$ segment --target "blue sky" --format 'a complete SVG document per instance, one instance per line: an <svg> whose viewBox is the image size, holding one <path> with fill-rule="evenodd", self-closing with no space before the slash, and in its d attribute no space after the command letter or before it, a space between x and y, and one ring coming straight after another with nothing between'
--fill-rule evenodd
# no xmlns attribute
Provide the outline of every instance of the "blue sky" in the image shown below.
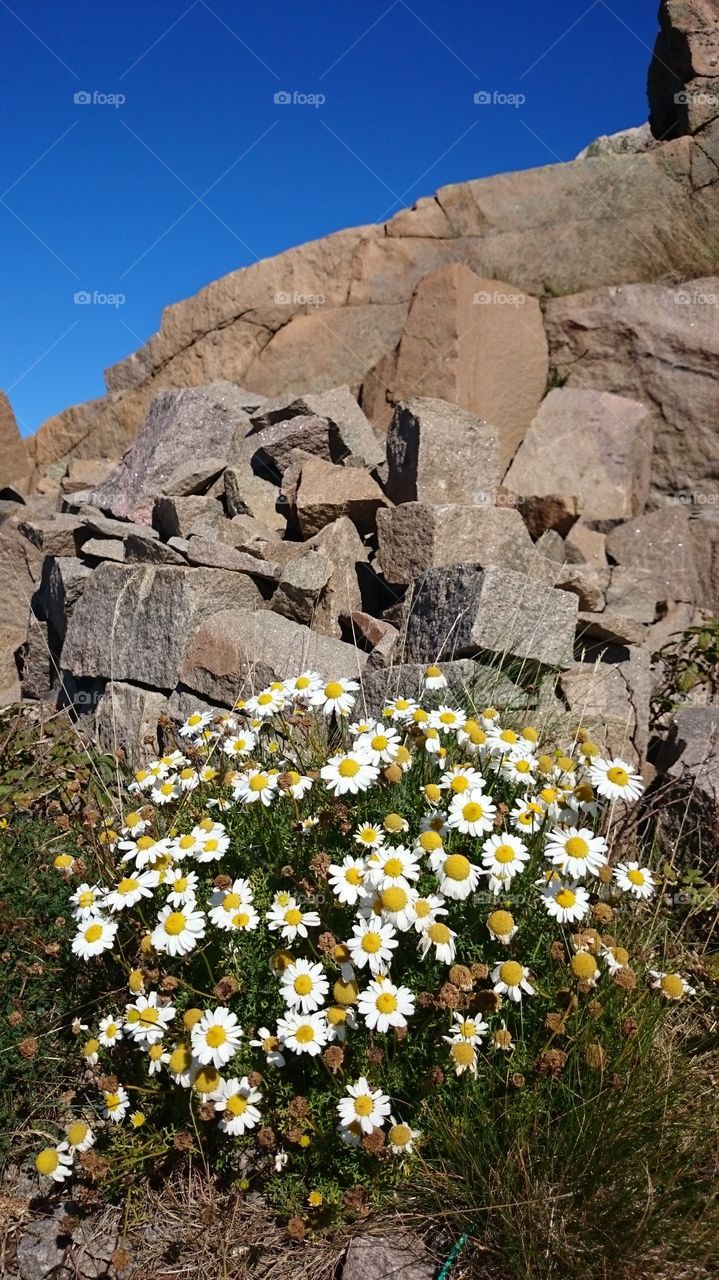
<svg viewBox="0 0 719 1280"><path fill-rule="evenodd" d="M104 394L103 369L138 347L159 325L162 308L226 272L339 228L380 220L444 184L569 159L589 140L646 120L645 79L656 30L656 0L514 0L294 0L124 0L118 5L99 0L0 0L0 42L5 56L0 91L4 138L0 161L0 249L2 272L0 385L7 390L25 434L71 403ZM297 95L297 102L275 102L275 94ZM493 96L489 104L475 104L475 93ZM75 302L75 294L95 296L90 303Z"/></svg>

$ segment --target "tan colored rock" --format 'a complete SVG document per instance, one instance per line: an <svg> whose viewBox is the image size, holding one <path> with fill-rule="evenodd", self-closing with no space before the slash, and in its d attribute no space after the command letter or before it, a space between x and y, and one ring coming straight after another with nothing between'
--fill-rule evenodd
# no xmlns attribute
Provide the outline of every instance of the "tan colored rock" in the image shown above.
<svg viewBox="0 0 719 1280"><path fill-rule="evenodd" d="M270 607L273 611L296 622L312 625L315 610L335 568L328 555L320 548L313 548L289 561L282 573Z"/></svg>
<svg viewBox="0 0 719 1280"><path fill-rule="evenodd" d="M32 468L26 445L21 437L14 413L6 394L0 390L0 489L10 486L23 493L27 492Z"/></svg>
<svg viewBox="0 0 719 1280"><path fill-rule="evenodd" d="M566 544L585 561L597 568L602 568L607 566L606 545L606 534L595 530L580 519L574 523L566 536Z"/></svg>
<svg viewBox="0 0 719 1280"><path fill-rule="evenodd" d="M146 762L148 755L156 755L159 749L158 736L158 722L161 716L167 713L167 700L163 694L119 681L111 681L97 704L95 714L95 730L98 743L102 750L116 754L121 753L132 767Z"/></svg>
<svg viewBox="0 0 719 1280"><path fill-rule="evenodd" d="M672 600L699 603L699 586L691 524L685 507L677 505L655 511L617 526L607 537L607 554L615 564L634 570L642 570L653 577L656 583L656 599L666 601Z"/></svg>
<svg viewBox="0 0 719 1280"><path fill-rule="evenodd" d="M552 364L566 381L566 388L592 388L634 398L651 409L654 429L654 447L651 478L651 495L654 506L676 496L700 508L700 497L716 492L719 469L719 436L715 428L719 417L719 276L713 275L674 286L654 284L628 284L616 289L603 289L547 301L544 309Z"/></svg>
<svg viewBox="0 0 719 1280"><path fill-rule="evenodd" d="M503 565L528 572L534 558L534 548L519 511L508 507L473 507L406 502L394 508L378 512L377 523L381 571L386 580L396 586L405 586L429 569L469 562L481 563L483 567Z"/></svg>
<svg viewBox="0 0 719 1280"><path fill-rule="evenodd" d="M295 506L298 523L304 537L308 538L341 516L347 516L363 535L374 531L378 509L389 505L386 498L379 486L369 473L358 468L339 467L317 458L313 458L304 462L296 495Z"/></svg>
<svg viewBox="0 0 719 1280"><path fill-rule="evenodd" d="M64 495L71 495L88 490L91 491L101 486L107 479L117 465L120 459L96 459L72 458L69 463L67 473L63 478L60 486Z"/></svg>
<svg viewBox="0 0 719 1280"><path fill-rule="evenodd" d="M495 427L478 419L467 411L441 400L417 397L397 407L387 438L388 477L385 491L394 503L415 502L464 505L474 507L493 505L499 484L499 436Z"/></svg>
<svg viewBox="0 0 719 1280"><path fill-rule="evenodd" d="M322 529L302 547L298 547L299 552L316 547L326 553L332 564L332 573L314 610L312 628L319 633L339 638L342 634L341 618L362 608L362 595L358 575L365 569L369 554L361 539L356 527L347 516L342 516ZM286 548L293 544L284 544Z"/></svg>
<svg viewBox="0 0 719 1280"><path fill-rule="evenodd" d="M522 500L536 496L563 494L571 496L586 519L626 519L643 511L648 495L653 436L650 415L641 403L607 393L573 391L563 388L552 390L544 400L504 480L504 487Z"/></svg>
<svg viewBox="0 0 719 1280"><path fill-rule="evenodd" d="M505 469L537 411L546 387L548 372L547 344L538 300L504 281L483 279L459 261L430 272L418 283L401 337L390 382L383 398L390 406L417 396L441 399L457 404L478 418L492 423L499 432L501 468Z"/></svg>
<svg viewBox="0 0 719 1280"><path fill-rule="evenodd" d="M675 137L694 132L719 114L719 9L715 0L661 0L659 12L660 30L656 42L648 79L650 122L655 137L662 139Z"/></svg>

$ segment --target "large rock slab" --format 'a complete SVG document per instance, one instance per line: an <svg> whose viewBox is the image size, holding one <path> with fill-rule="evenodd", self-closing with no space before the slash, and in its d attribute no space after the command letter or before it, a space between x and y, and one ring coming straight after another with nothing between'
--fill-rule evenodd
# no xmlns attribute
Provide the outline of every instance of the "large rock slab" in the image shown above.
<svg viewBox="0 0 719 1280"><path fill-rule="evenodd" d="M555 388L544 399L504 479L504 487L520 499L563 494L574 499L577 512L590 519L626 519L642 512L648 497L652 451L652 426L649 411L639 402L607 393Z"/></svg>
<svg viewBox="0 0 719 1280"><path fill-rule="evenodd" d="M702 510L708 494L716 493L719 481L719 435L715 429L719 415L719 276L711 275L676 286L653 284L626 284L619 288L604 288L547 301L545 316L552 365L566 382L566 389L598 389L642 401L652 412L654 435L651 488L653 506L677 498Z"/></svg>
<svg viewBox="0 0 719 1280"><path fill-rule="evenodd" d="M715 0L661 0L659 12L660 28L648 77L650 123L654 136L660 139L673 138L695 132L719 114L719 8Z"/></svg>
<svg viewBox="0 0 719 1280"><path fill-rule="evenodd" d="M311 625L314 613L319 603L322 593L332 577L334 567L328 555L320 548L313 548L291 560L284 569L273 597L271 607L273 611L297 622Z"/></svg>
<svg viewBox="0 0 719 1280"><path fill-rule="evenodd" d="M153 400L136 441L108 480L93 493L93 504L115 516L150 524L155 495L161 494L177 469L192 459L225 458L229 463L236 455L239 444L252 426L243 406L244 396L231 383L219 382L204 387L162 392Z"/></svg>
<svg viewBox="0 0 719 1280"><path fill-rule="evenodd" d="M312 625L314 630L325 635L339 637L343 634L340 619L361 608L363 602L359 576L365 569L369 554L355 526L347 516L343 515L332 523L327 525L304 545L306 549L320 548L329 558L332 565L332 573L314 609Z"/></svg>
<svg viewBox="0 0 719 1280"><path fill-rule="evenodd" d="M180 683L189 690L217 704L231 706L240 694L261 689L275 679L285 679L310 667L328 679L340 676L355 677L367 661L367 654L335 638L321 635L296 622L271 612L232 608L216 612L203 622L190 642L179 669Z"/></svg>
<svg viewBox="0 0 719 1280"><path fill-rule="evenodd" d="M657 766L662 776L656 815L660 844L671 858L681 859L680 865L688 865L701 872L712 885L715 879L716 851L719 844L719 708L715 706L701 707L686 706L676 712L669 736L657 759Z"/></svg>
<svg viewBox="0 0 719 1280"><path fill-rule="evenodd" d="M5 393L0 390L0 490L10 486L27 493L32 467L25 443L21 437L12 407Z"/></svg>
<svg viewBox="0 0 719 1280"><path fill-rule="evenodd" d="M694 553L694 542L687 509L679 504L651 512L634 520L621 523L607 536L607 554L616 565L645 573L655 580L656 601L683 601L700 603L698 576Z"/></svg>
<svg viewBox="0 0 719 1280"><path fill-rule="evenodd" d="M253 426L260 432L271 426L302 416L323 418L330 423L330 455L333 462L341 462L349 455L368 468L380 465L384 459L384 447L347 385L343 385L325 391L313 392L289 400L285 397L266 402L252 417Z"/></svg>
<svg viewBox="0 0 719 1280"><path fill-rule="evenodd" d="M121 565L105 562L94 571L75 607L67 630L61 665L76 676L89 676L147 685L166 690L174 687L185 647L205 616L227 608L261 608L262 596L254 581L244 574L216 569L196 569L149 565Z"/></svg>
<svg viewBox="0 0 719 1280"><path fill-rule="evenodd" d="M340 467L318 458L312 458L303 463L295 500L295 512L303 538L312 537L327 525L344 516L351 520L362 535L374 532L378 510L388 505L386 497L369 472L355 467Z"/></svg>
<svg viewBox="0 0 719 1280"><path fill-rule="evenodd" d="M73 557L48 558L44 563L40 596L40 604L41 610L49 625L51 646L58 656L63 645L69 619L92 574L91 568Z"/></svg>
<svg viewBox="0 0 719 1280"><path fill-rule="evenodd" d="M473 561L485 567L503 565L527 572L535 556L534 548L519 511L510 507L476 507L409 502L378 512L377 524L381 570L386 580L396 586L407 585L427 570Z"/></svg>
<svg viewBox="0 0 719 1280"><path fill-rule="evenodd" d="M417 397L397 407L387 437L388 478L385 491L394 503L419 502L473 506L492 505L500 480L499 437L496 427L480 420L465 410L438 399Z"/></svg>
<svg viewBox="0 0 719 1280"><path fill-rule="evenodd" d="M381 398L372 411L376 419L382 415L381 397L389 407L414 396L442 399L457 404L478 418L492 423L499 432L501 468L505 469L533 419L546 388L548 369L547 343L538 299L504 281L482 278L461 262L454 262L429 273L417 285L396 354L385 363L386 385L375 392Z"/></svg>
<svg viewBox="0 0 719 1280"><path fill-rule="evenodd" d="M650 654L641 649L631 648L624 651L623 660L605 662L598 653L596 661L579 662L560 674L558 688L569 710L572 727L587 727L607 754L631 759L638 764L644 757L648 739L650 684Z"/></svg>
<svg viewBox="0 0 719 1280"><path fill-rule="evenodd" d="M478 564L463 564L448 568L430 570L412 586L405 626L405 655L409 661L430 662L449 657L471 657L483 651L544 665L561 667L571 663L578 608L576 595L539 585L533 578L502 568L484 569Z"/></svg>
<svg viewBox="0 0 719 1280"><path fill-rule="evenodd" d="M159 717L167 713L167 699L163 694L144 688L119 681L110 681L107 686L95 709L95 732L98 743L102 750L123 755L130 765L144 762L149 755L154 755L159 751L158 732Z"/></svg>

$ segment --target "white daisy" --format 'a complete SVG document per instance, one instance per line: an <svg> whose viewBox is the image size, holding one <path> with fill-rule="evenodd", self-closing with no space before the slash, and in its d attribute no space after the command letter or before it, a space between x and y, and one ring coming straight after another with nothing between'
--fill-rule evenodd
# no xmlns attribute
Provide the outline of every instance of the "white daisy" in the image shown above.
<svg viewBox="0 0 719 1280"><path fill-rule="evenodd" d="M120 861L124 862L134 861L138 870L153 866L159 859L164 859L172 850L172 843L168 838L159 839L143 834L134 841L120 841L118 847L122 850L127 850Z"/></svg>
<svg viewBox="0 0 719 1280"><path fill-rule="evenodd" d="M72 913L75 918L81 921L88 919L100 913L100 909L103 903L104 891L97 885L91 886L87 883L82 883L69 898L72 905Z"/></svg>
<svg viewBox="0 0 719 1280"><path fill-rule="evenodd" d="M212 720L212 712L197 712L190 715L179 729L180 736L184 738L196 738L202 731Z"/></svg>
<svg viewBox="0 0 719 1280"><path fill-rule="evenodd" d="M270 1032L268 1028L262 1026L257 1033L257 1038L248 1041L251 1047L260 1048L265 1055L266 1064L279 1068L284 1066L286 1061L280 1049L280 1042L277 1036Z"/></svg>
<svg viewBox="0 0 719 1280"><path fill-rule="evenodd" d="M201 1019L192 1026L191 1035L192 1054L201 1065L211 1065L217 1069L222 1068L234 1055L239 1047L243 1034L235 1014L223 1006L219 1006L213 1011L206 1011Z"/></svg>
<svg viewBox="0 0 719 1280"><path fill-rule="evenodd" d="M471 791L480 791L484 789L485 782L483 774L470 765L455 765L442 774L439 785L444 789L451 790L456 796Z"/></svg>
<svg viewBox="0 0 719 1280"><path fill-rule="evenodd" d="M350 855L346 855L341 864L331 864L328 869L328 880L333 892L342 904L354 906L365 891L364 884L366 869L364 859Z"/></svg>
<svg viewBox="0 0 719 1280"><path fill-rule="evenodd" d="M111 1015L107 1015L101 1019L98 1028L98 1039L101 1045L108 1048L114 1047L123 1037L122 1027L118 1019Z"/></svg>
<svg viewBox="0 0 719 1280"><path fill-rule="evenodd" d="M341 679L328 682L311 693L308 699L310 705L318 707L326 717L335 714L339 717L348 715L356 700L354 695L359 689L359 682L349 679Z"/></svg>
<svg viewBox="0 0 719 1280"><path fill-rule="evenodd" d="M161 1072L163 1066L169 1065L171 1054L165 1048L162 1042L159 1041L155 1043L148 1045L147 1049L148 1059L148 1072L151 1077Z"/></svg>
<svg viewBox="0 0 719 1280"><path fill-rule="evenodd" d="M87 960L99 955L113 946L118 926L116 922L104 918L98 915L87 919L82 922L79 930L72 942L72 952L82 959Z"/></svg>
<svg viewBox="0 0 719 1280"><path fill-rule="evenodd" d="M236 775L232 783L233 794L236 801L240 801L245 804L250 804L260 801L265 808L270 805L276 793L278 778L276 773L264 771L256 768Z"/></svg>
<svg viewBox="0 0 719 1280"><path fill-rule="evenodd" d="M372 1133L375 1129L383 1126L390 1111L390 1099L378 1089L373 1090L365 1077L361 1077L353 1084L347 1085L346 1094L336 1106L342 1125L347 1128L356 1122L364 1134Z"/></svg>
<svg viewBox="0 0 719 1280"><path fill-rule="evenodd" d="M385 834L380 824L368 822L363 822L357 829L353 837L354 841L364 848L375 849L379 848L383 843L385 838Z"/></svg>
<svg viewBox="0 0 719 1280"><path fill-rule="evenodd" d="M412 718L413 714L418 708L418 704L413 700L399 696L393 700L387 703L383 709L383 717L397 723L405 723Z"/></svg>
<svg viewBox="0 0 719 1280"><path fill-rule="evenodd" d="M430 713L429 723L431 727L445 734L458 731L465 725L467 717L461 710L453 708L443 703L435 710Z"/></svg>
<svg viewBox="0 0 719 1280"><path fill-rule="evenodd" d="M313 1012L322 1006L329 988L329 984L321 965L299 957L282 972L280 993L288 1007L299 1010L303 1013Z"/></svg>
<svg viewBox="0 0 719 1280"><path fill-rule="evenodd" d="M154 1044L161 1040L177 1011L170 1005L159 1005L157 992L152 991L148 996L139 995L134 1003L127 1004L125 1012L125 1030L137 1044Z"/></svg>
<svg viewBox="0 0 719 1280"><path fill-rule="evenodd" d="M230 837L224 833L220 834L208 833L201 842L200 846L195 855L198 864L204 864L220 860L227 851L230 844Z"/></svg>
<svg viewBox="0 0 719 1280"><path fill-rule="evenodd" d="M177 799L181 792L181 788L177 782L176 777L172 777L158 782L156 786L151 789L151 797L155 805L160 807Z"/></svg>
<svg viewBox="0 0 719 1280"><path fill-rule="evenodd" d="M306 1053L312 1056L318 1055L327 1042L328 1036L326 1018L324 1012L316 1012L307 1014L291 1011L284 1017L279 1018L277 1031L278 1037L283 1046L298 1054Z"/></svg>
<svg viewBox="0 0 719 1280"><path fill-rule="evenodd" d="M256 744L256 735L249 730L241 730L226 739L222 745L222 749L223 753L231 757L244 757L252 754Z"/></svg>
<svg viewBox="0 0 719 1280"><path fill-rule="evenodd" d="M283 682L286 691L293 701L308 702L312 697L322 686L322 678L317 672L305 671L298 676L287 679Z"/></svg>
<svg viewBox="0 0 719 1280"><path fill-rule="evenodd" d="M374 852L367 865L367 880L381 891L393 885L405 885L418 879L420 874L419 856L417 851L411 850L402 845L384 846Z"/></svg>
<svg viewBox="0 0 719 1280"><path fill-rule="evenodd" d="M498 964L492 972L492 978L495 993L505 995L513 1002L518 1003L522 1000L522 994L533 995L535 990L528 981L529 970L516 961L509 960Z"/></svg>
<svg viewBox="0 0 719 1280"><path fill-rule="evenodd" d="M261 720L269 718L284 706L287 700L286 690L281 686L277 688L268 688L247 700L247 711L253 716Z"/></svg>
<svg viewBox="0 0 719 1280"><path fill-rule="evenodd" d="M449 1055L457 1077L467 1071L476 1076L478 1061L476 1046L468 1040L461 1038L449 1038L450 1044Z"/></svg>
<svg viewBox="0 0 719 1280"><path fill-rule="evenodd" d="M172 906L180 908L195 900L199 883L197 874L193 872L184 872L179 867L170 871L167 882L169 891L167 901Z"/></svg>
<svg viewBox="0 0 719 1280"><path fill-rule="evenodd" d="M69 1149L69 1143L63 1142L54 1147L49 1147L42 1150L35 1159L35 1169L41 1177L60 1183L70 1177L72 1172L73 1156Z"/></svg>
<svg viewBox="0 0 719 1280"><path fill-rule="evenodd" d="M104 1116L112 1121L116 1123L121 1122L130 1106L128 1094L122 1086L118 1085L114 1091L103 1091L104 1105Z"/></svg>
<svg viewBox="0 0 719 1280"><path fill-rule="evenodd" d="M438 665L431 665L426 667L423 678L425 688L429 690L437 690L447 687L447 680L441 669Z"/></svg>
<svg viewBox="0 0 719 1280"><path fill-rule="evenodd" d="M482 846L482 863L484 870L496 878L504 880L510 880L516 875L522 872L530 857L527 847L517 836L505 832L490 837Z"/></svg>
<svg viewBox="0 0 719 1280"><path fill-rule="evenodd" d="M612 801L621 800L636 801L644 790L644 784L640 775L628 764L618 757L610 759L593 759L589 768L589 778L598 794Z"/></svg>
<svg viewBox="0 0 719 1280"><path fill-rule="evenodd" d="M420 935L418 946L420 957L425 958L430 949L434 948L435 958L440 962L448 965L453 964L456 954L456 947L455 942L457 934L443 922L436 920L429 922Z"/></svg>
<svg viewBox="0 0 719 1280"><path fill-rule="evenodd" d="M620 888L638 899L648 899L652 897L656 886L652 874L648 868L640 866L637 861L618 863L613 872L616 881Z"/></svg>
<svg viewBox="0 0 719 1280"><path fill-rule="evenodd" d="M447 915L448 912L444 905L444 899L440 895L426 894L415 898L412 904L410 913L412 923L417 932L422 933L426 927L441 915Z"/></svg>
<svg viewBox="0 0 719 1280"><path fill-rule="evenodd" d="M84 1152L90 1149L95 1143L96 1137L91 1127L85 1121L79 1120L69 1124L66 1130L66 1138L67 1146L70 1152Z"/></svg>
<svg viewBox="0 0 719 1280"><path fill-rule="evenodd" d="M571 827L567 829L555 828L548 837L545 853L548 860L566 875L574 879L581 879L587 874L596 876L607 861L607 844L603 836L593 834L590 829Z"/></svg>
<svg viewBox="0 0 719 1280"><path fill-rule="evenodd" d="M261 1120L261 1113L256 1104L261 1101L262 1095L260 1091L251 1087L248 1079L246 1075L240 1079L232 1078L222 1080L216 1092L211 1097L216 1112L220 1114L219 1129L232 1136L241 1136L248 1130L254 1128Z"/></svg>
<svg viewBox="0 0 719 1280"><path fill-rule="evenodd" d="M328 1039L332 1042L345 1042L347 1030L355 1030L357 1026L357 1017L351 1006L333 1005L326 1009Z"/></svg>
<svg viewBox="0 0 719 1280"><path fill-rule="evenodd" d="M326 786L334 795L355 794L369 789L380 775L378 767L370 763L364 752L354 751L348 753L333 755L320 770L320 775Z"/></svg>
<svg viewBox="0 0 719 1280"><path fill-rule="evenodd" d="M517 830L527 834L535 834L541 827L547 815L545 807L534 799L521 799L516 801L510 816L513 824Z"/></svg>
<svg viewBox="0 0 719 1280"><path fill-rule="evenodd" d="M389 763L396 758L401 744L400 737L397 731L387 724L375 723L367 732L358 736L355 743L355 750L364 754L370 763L377 766Z"/></svg>
<svg viewBox="0 0 719 1280"><path fill-rule="evenodd" d="M370 1029L384 1034L392 1027L406 1027L408 1018L415 1013L415 999L408 987L395 985L385 976L371 981L366 990L360 993L358 1000L358 1009Z"/></svg>
<svg viewBox="0 0 719 1280"><path fill-rule="evenodd" d="M418 896L417 890L405 882L397 881L378 891L376 902L382 913L382 917L390 922L399 932L405 932L411 928L416 918L414 903Z"/></svg>
<svg viewBox="0 0 719 1280"><path fill-rule="evenodd" d="M465 855L457 853L448 854L445 850L431 854L429 859L432 869L437 877L440 893L447 898L459 900L465 899L476 889L480 872L478 867L471 863Z"/></svg>
<svg viewBox="0 0 719 1280"><path fill-rule="evenodd" d="M463 794L453 796L450 803L447 821L448 827L473 836L478 836L492 830L496 813L496 808L491 799L479 790L471 790Z"/></svg>
<svg viewBox="0 0 719 1280"><path fill-rule="evenodd" d="M138 873L122 878L105 896L103 906L114 912L133 907L144 898L150 898L152 894L152 876L147 873Z"/></svg>
<svg viewBox="0 0 719 1280"><path fill-rule="evenodd" d="M628 951L620 946L602 944L600 948L600 955L605 961L611 974L618 972L624 968L629 964L630 958Z"/></svg>
<svg viewBox="0 0 719 1280"><path fill-rule="evenodd" d="M663 997L672 1001L679 1001L687 994L692 995L696 994L695 988L691 986L680 974L649 970L652 980L651 986L660 992Z"/></svg>
<svg viewBox="0 0 719 1280"><path fill-rule="evenodd" d="M304 938L308 937L308 927L318 927L321 923L319 913L312 911L306 911L300 907L296 899L287 893L281 893L276 896L272 907L265 917L271 931L279 931L287 942L292 942L299 936Z"/></svg>
<svg viewBox="0 0 719 1280"><path fill-rule="evenodd" d="M479 1044L490 1028L481 1017L468 1016L460 1012L454 1012L452 1016L453 1022L448 1035L442 1038L451 1044L458 1040L462 1040L474 1045Z"/></svg>
<svg viewBox="0 0 719 1280"><path fill-rule="evenodd" d="M395 929L389 922L360 918L354 923L352 937L347 943L351 958L354 964L361 968L368 965L372 973L376 975L389 967L392 959L392 953L398 945Z"/></svg>
<svg viewBox="0 0 719 1280"><path fill-rule="evenodd" d="M288 794L295 800L300 801L310 791L313 785L313 779L296 771L297 770L290 769L285 772L283 776L284 782L284 790Z"/></svg>
<svg viewBox="0 0 719 1280"><path fill-rule="evenodd" d="M206 929L205 916L195 908L195 903L191 901L181 909L174 909L168 904L161 910L156 926L151 935L152 946L158 951L173 956L189 954L200 939L204 937Z"/></svg>
<svg viewBox="0 0 719 1280"><path fill-rule="evenodd" d="M542 889L541 896L549 916L555 919L561 924L577 922L585 918L589 911L590 905L589 895L586 889L575 881L570 884L566 884L554 878L546 882L542 882Z"/></svg>

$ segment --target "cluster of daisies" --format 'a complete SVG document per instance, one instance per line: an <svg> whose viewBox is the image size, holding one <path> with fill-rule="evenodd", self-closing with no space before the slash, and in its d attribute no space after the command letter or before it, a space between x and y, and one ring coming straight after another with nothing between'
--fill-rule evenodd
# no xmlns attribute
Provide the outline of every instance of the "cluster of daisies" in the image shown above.
<svg viewBox="0 0 719 1280"><path fill-rule="evenodd" d="M484 942L482 974L489 982L495 1013L537 996L535 981L522 951L530 946L509 908L528 897L558 926L569 926L572 976L586 990L629 966L628 952L586 925L594 904L608 898L650 899L657 887L651 869L631 861L609 866L606 809L639 799L643 782L628 762L603 756L582 730L569 752L542 751L536 728L508 729L492 706L471 718L450 702L441 669L429 667L421 699L394 697L377 718L355 718L362 691L350 678L326 681L313 671L274 684L226 713L193 713L179 729L182 746L136 772L128 788L136 807L101 837L116 873L108 884L80 882L69 897L76 928L71 950L83 962L111 952L128 972L128 999L103 1017L83 1048L88 1068L104 1067L117 1046L137 1051L146 1064L143 1092L175 1086L195 1092L224 1135L241 1136L263 1124L263 1093L272 1093L272 1073L307 1068L322 1054L337 1084L337 1129L342 1143L355 1146L381 1129L392 1153L408 1155L420 1133L394 1114L392 1099L369 1082L365 1047L377 1037L405 1038L421 1010L406 970L431 965L450 983L478 937ZM281 1013L259 1028L243 1026L241 981L221 1004L189 1010L177 996L193 962L216 958L242 976L242 937L266 952ZM470 1006L441 1012L447 1065L458 1075L476 1075L482 1048L511 1051L514 1039L504 1017L494 1029ZM69 1175L74 1158L94 1143L93 1127L77 1119L57 1146L41 1152L35 1164L40 1174L60 1181ZM128 1089L112 1077L103 1092L102 1121L144 1123L144 1113L132 1112ZM668 1000L693 991L680 975L650 970L651 981ZM406 815L392 811L387 798L406 780L413 788ZM245 1064L252 1049L263 1071L232 1072L238 1053ZM83 868L67 854L55 863L69 878ZM354 1045L363 1073L351 1079ZM317 742L331 743L318 759Z"/></svg>

